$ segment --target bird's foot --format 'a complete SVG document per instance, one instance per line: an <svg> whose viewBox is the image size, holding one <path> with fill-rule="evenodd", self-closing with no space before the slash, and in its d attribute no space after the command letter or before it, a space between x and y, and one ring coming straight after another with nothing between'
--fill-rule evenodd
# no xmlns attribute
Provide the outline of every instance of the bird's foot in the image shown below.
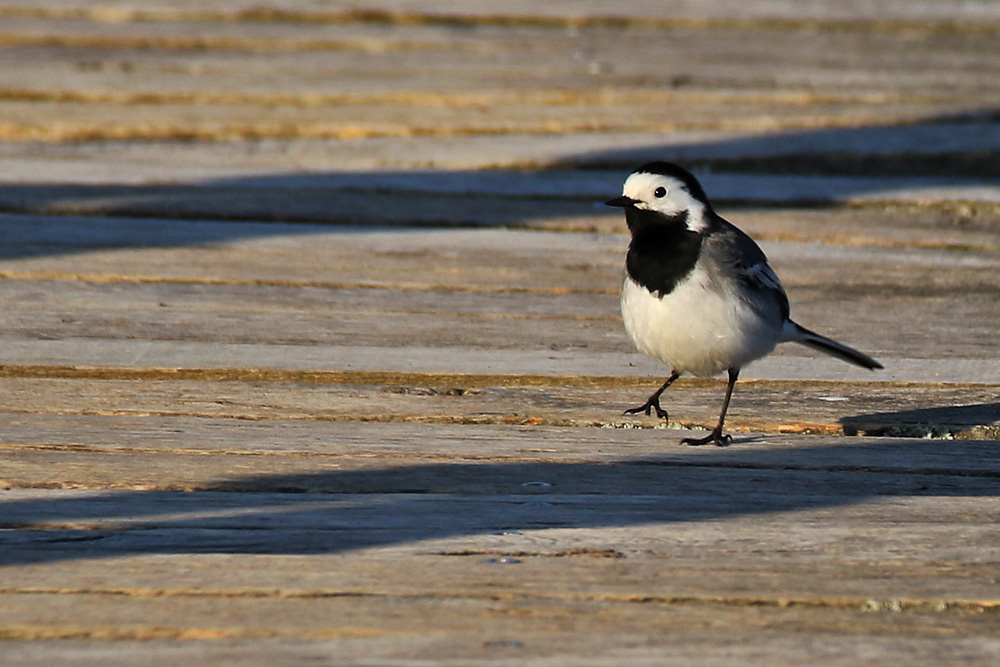
<svg viewBox="0 0 1000 667"><path fill-rule="evenodd" d="M728 434L723 434L720 428L716 428L707 436L703 438L685 438L681 441L681 445L698 446L709 444L714 444L719 447L727 447L732 441L732 436Z"/></svg>
<svg viewBox="0 0 1000 667"><path fill-rule="evenodd" d="M660 407L658 394L649 398L644 405L633 408L627 409L623 412L623 416L633 414L643 413L648 416L651 415L651 411L655 410L656 416L661 419L668 420L668 413Z"/></svg>

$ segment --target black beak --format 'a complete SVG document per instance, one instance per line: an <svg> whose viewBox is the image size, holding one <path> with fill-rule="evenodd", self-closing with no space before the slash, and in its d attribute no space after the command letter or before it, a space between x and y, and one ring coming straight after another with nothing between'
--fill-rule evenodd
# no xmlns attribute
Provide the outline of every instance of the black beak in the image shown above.
<svg viewBox="0 0 1000 667"><path fill-rule="evenodd" d="M622 196L617 198L606 201L605 205L614 207L618 207L622 208L631 206L637 203L637 201L633 199L626 196Z"/></svg>

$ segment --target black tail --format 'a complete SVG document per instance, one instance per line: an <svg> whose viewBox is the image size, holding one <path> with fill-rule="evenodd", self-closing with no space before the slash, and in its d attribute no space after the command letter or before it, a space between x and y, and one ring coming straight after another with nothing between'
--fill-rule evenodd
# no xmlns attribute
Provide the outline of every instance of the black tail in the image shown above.
<svg viewBox="0 0 1000 667"><path fill-rule="evenodd" d="M882 369L883 367L879 362L859 351L811 331L789 320L785 327L786 340L799 343L821 352L825 353L857 366L871 370Z"/></svg>

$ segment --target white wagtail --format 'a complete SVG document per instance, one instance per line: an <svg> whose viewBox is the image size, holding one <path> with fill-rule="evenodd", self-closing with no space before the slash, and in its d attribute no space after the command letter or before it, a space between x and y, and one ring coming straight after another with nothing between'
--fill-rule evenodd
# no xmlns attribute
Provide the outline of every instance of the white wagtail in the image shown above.
<svg viewBox="0 0 1000 667"><path fill-rule="evenodd" d="M739 372L745 364L768 355L779 342L797 342L867 369L882 369L882 365L865 354L802 327L789 318L789 302L779 280L758 245L745 233L715 213L697 178L679 166L664 162L652 162L637 169L625 180L622 196L605 203L623 209L631 236L626 262L626 274L621 296L621 310L625 329L640 351L671 366L671 375L644 405L624 411L627 415L654 410L659 418L666 419L668 414L659 406L659 397L683 372L706 378L728 370L728 384L718 423L709 436L701 439L685 438L681 444L696 445L711 443L724 447L732 438L723 434L724 419Z"/></svg>

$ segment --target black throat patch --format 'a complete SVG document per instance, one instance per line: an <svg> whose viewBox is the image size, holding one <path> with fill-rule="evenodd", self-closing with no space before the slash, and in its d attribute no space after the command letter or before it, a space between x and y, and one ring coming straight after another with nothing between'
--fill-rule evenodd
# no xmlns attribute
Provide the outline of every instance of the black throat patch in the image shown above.
<svg viewBox="0 0 1000 667"><path fill-rule="evenodd" d="M670 293L693 269L697 261L703 236L687 229L687 211L671 217L630 207L625 210L628 225L632 235L626 259L626 270L629 277L652 293L660 297Z"/></svg>

